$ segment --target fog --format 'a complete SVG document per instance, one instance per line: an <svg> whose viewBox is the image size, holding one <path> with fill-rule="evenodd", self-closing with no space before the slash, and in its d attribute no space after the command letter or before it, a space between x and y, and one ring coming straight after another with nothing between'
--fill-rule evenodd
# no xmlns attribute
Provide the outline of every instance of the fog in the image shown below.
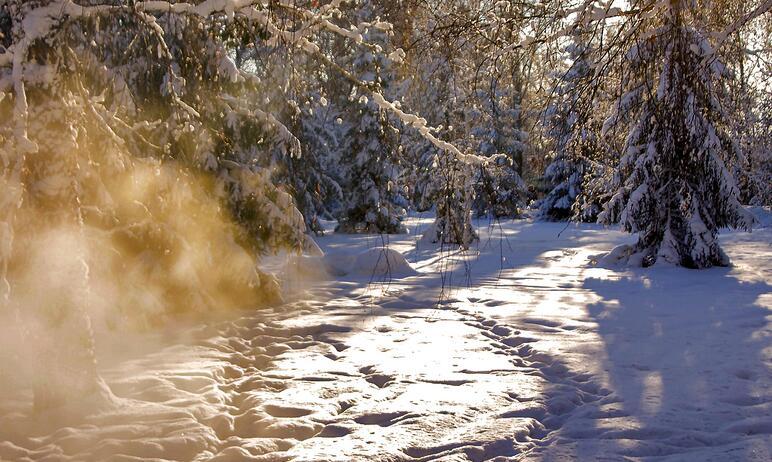
<svg viewBox="0 0 772 462"><path fill-rule="evenodd" d="M24 198L13 219L11 254L6 276L9 291L0 314L0 370L4 371L0 387L34 390L34 408L42 410L95 393L111 399L98 377L97 356L103 362L120 353L143 346L149 332L173 329L174 324L215 318L234 310L257 307L280 298L278 281L256 269L256 256L250 252L222 204L223 193L215 190L214 182L192 173L173 161L134 160L119 152L83 152L73 148L63 160L60 152L56 161L79 166L76 176L58 181L47 174L51 161L43 156L31 160L23 178Z"/></svg>

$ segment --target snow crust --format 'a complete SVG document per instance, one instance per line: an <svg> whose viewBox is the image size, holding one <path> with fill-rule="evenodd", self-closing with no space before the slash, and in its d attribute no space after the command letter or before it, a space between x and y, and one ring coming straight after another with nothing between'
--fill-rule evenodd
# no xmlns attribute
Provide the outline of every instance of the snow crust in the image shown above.
<svg viewBox="0 0 772 462"><path fill-rule="evenodd" d="M29 412L30 391L14 386L5 370L0 379L0 460L204 460L389 461L394 460L493 461L550 460L766 461L772 459L772 271L771 228L758 228L752 233L725 233L719 239L735 265L699 271L670 267L604 269L588 263L591 256L634 241L633 237L592 225L568 226L527 220L479 226L480 244L466 252L438 246L416 248L416 241L433 220L432 216L407 220L411 233L385 242L373 236L331 234L317 240L326 257L304 257L330 266L335 260L349 271L317 284L296 302L202 325L179 326L100 349L100 371L113 396L111 405L78 413L61 410L36 415ZM410 277L379 281L361 273L377 268L384 253L391 266L414 269ZM313 264L301 260L299 265L314 273Z"/></svg>

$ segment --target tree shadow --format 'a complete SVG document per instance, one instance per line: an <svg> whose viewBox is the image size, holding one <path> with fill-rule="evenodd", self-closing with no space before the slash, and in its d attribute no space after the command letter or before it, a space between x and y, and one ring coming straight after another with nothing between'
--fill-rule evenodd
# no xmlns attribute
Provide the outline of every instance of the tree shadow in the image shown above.
<svg viewBox="0 0 772 462"><path fill-rule="evenodd" d="M745 282L738 278L748 272L722 268L699 271L664 267L615 273L578 264L575 259L616 246L626 237L597 227L524 223L485 233L475 250L485 254L465 260L459 255L450 256L444 268L450 274L440 283L437 273L426 272L407 279L390 281L391 293L385 294L369 309L340 310L336 321L346 325L368 318L399 316L441 318L447 309L469 316L470 322L487 326L483 334L518 366L545 379L539 399L531 403L513 403L517 410L501 414L507 418L536 420L535 430L516 442L516 450L527 450L529 459L548 460L557 454L569 459L584 460L663 456L701 458L701 451L718 451L743 460L752 451L769 454L767 439L772 424L766 415L771 405L768 366L764 358L768 312L761 297L771 291L767 281ZM495 334L510 327L548 334L568 329L587 329L586 321L597 323L597 346L576 346L598 350L598 357L587 355L588 367L575 369L575 360L529 347L534 338ZM436 249L422 249L407 258L413 263L436 255ZM554 307L547 315L555 324L540 321L539 305ZM350 281L346 293L370 281ZM506 304L494 303L499 299L518 304L516 313ZM483 284L497 293L474 293ZM487 305L484 313L465 307ZM436 310L429 315L425 309L435 304ZM570 314L563 308L583 308ZM571 315L584 322L569 323ZM501 262L491 257L491 253L501 255Z"/></svg>
<svg viewBox="0 0 772 462"><path fill-rule="evenodd" d="M592 434L591 438L602 439L604 443L595 447L606 455L609 450L628 457L664 456L726 445L743 454L756 444L746 438L768 438L772 426L766 417L772 397L770 393L769 355L768 324L769 308L764 306L760 296L771 293L772 287L765 282L744 282L737 279L727 267L700 271L670 267L636 271L619 279L586 279L583 286L601 299L588 307L590 317L597 323L606 357L606 365L612 394L600 402L594 429L587 434L587 419L580 423L585 430L567 429L566 437ZM610 409L616 410L617 425L608 425L608 419Z"/></svg>

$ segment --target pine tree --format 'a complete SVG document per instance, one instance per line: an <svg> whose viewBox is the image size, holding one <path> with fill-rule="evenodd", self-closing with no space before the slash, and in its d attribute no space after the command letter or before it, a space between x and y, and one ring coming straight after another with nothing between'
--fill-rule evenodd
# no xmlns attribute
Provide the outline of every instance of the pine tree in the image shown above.
<svg viewBox="0 0 772 462"><path fill-rule="evenodd" d="M730 263L717 241L718 229L732 227L750 230L753 219L738 202L738 189L728 167L737 154L737 147L725 132L726 118L720 103L721 78L728 78L725 67L717 60L705 60L713 51L704 33L687 22L688 9L682 0L674 0L663 6L658 18L659 25L626 54L631 72L626 77L627 92L618 102L615 115L607 121L606 128L625 123L629 127L624 151L615 176L616 191L600 216L601 221L608 223L618 220L626 231L638 233L638 242L627 252L631 263L647 266L662 261L693 268L703 268Z"/></svg>
<svg viewBox="0 0 772 462"><path fill-rule="evenodd" d="M489 91L477 91L475 104L466 116L470 139L469 143L477 154L488 160L477 170L473 208L478 216L489 216L494 218L519 216L525 205L526 191L527 187L520 176L522 158L527 148L527 133L520 129L522 122L521 109L516 96L512 89L503 90L498 88L499 82L497 78L492 77Z"/></svg>
<svg viewBox="0 0 772 462"><path fill-rule="evenodd" d="M277 149L271 150L270 155L260 156L258 163L260 167L271 171L271 180L291 193L304 219L306 230L318 236L324 233L319 219L333 220L340 210L343 197L342 176L337 166L340 162L341 152L347 149L348 140L345 135L349 125L342 123L340 108L324 94L333 86L328 74L314 59L284 44L273 46L262 46L250 44L240 51L240 68L246 70L255 69L262 81L273 82L261 88L260 98L267 101L271 112L298 140L299 152Z"/></svg>
<svg viewBox="0 0 772 462"><path fill-rule="evenodd" d="M594 133L583 92L588 80L592 78L593 72L588 60L589 48L581 43L581 38L576 34L571 44L565 48L571 65L569 69L560 75L554 89L554 101L546 111L547 134L552 140L554 148L550 163L545 170L543 178L551 188L545 197L536 204L539 219L562 221L571 218L590 222L595 221L600 207L591 203L577 204L583 193L583 187L592 168L590 162L598 148L598 142Z"/></svg>
<svg viewBox="0 0 772 462"><path fill-rule="evenodd" d="M402 176L399 155L401 151L399 131L387 112L371 98L363 94L358 96L358 88L353 88L349 98L358 100L359 105L352 105L352 110L347 117L352 123L349 133L350 152L341 159L346 167L346 195L344 209L336 232L355 233L375 233L398 234L406 231L401 222L407 203L400 182ZM391 101L395 100L397 91L392 61L382 54L368 48L354 47L353 51L352 64L354 76ZM358 2L357 14L360 22L375 20L365 33L365 40L382 48L388 46L388 30L377 21L375 4L368 0Z"/></svg>
<svg viewBox="0 0 772 462"><path fill-rule="evenodd" d="M755 206L772 207L772 95L766 95L766 99L762 100L760 104L763 113L759 115L758 119L746 137L747 142L745 156L747 161L744 175L747 179L747 204Z"/></svg>
<svg viewBox="0 0 772 462"><path fill-rule="evenodd" d="M734 115L731 133L738 143L741 154L740 158L732 165L734 174L738 181L742 203L754 206L772 206L772 96L751 88L745 83L738 83L738 88L734 89L736 93L740 93L731 106Z"/></svg>
<svg viewBox="0 0 772 462"><path fill-rule="evenodd" d="M429 125L437 127L437 134L440 138L448 140L458 147L463 140L463 104L459 99L458 91L455 87L454 64L457 59L454 55L458 50L456 44L444 46L433 42L430 49L426 52L411 54L408 66L415 77L409 80L406 92L406 100L410 102L410 108L426 117ZM412 206L419 211L429 211L435 204L435 195L442 187L437 183L441 176L436 174L438 151L433 144L414 131L407 131L403 145L405 149L404 157L407 163L415 168L406 169L406 182Z"/></svg>
<svg viewBox="0 0 772 462"><path fill-rule="evenodd" d="M298 206L305 218L307 229L319 235L323 232L318 219L333 220L341 211L344 192L341 184L344 179L339 167L341 155L349 150L347 133L349 128L344 123L341 112L323 96L311 94L311 103L296 116L297 131L303 153L303 157L290 159L292 163L287 175L294 180L293 190Z"/></svg>
<svg viewBox="0 0 772 462"><path fill-rule="evenodd" d="M3 207L0 261L5 290L1 308L16 309L20 329L31 329L29 341L45 347L33 354L41 366L34 400L37 407L53 406L89 393L104 391L96 371L91 315L98 313L99 329L146 328L181 313L197 314L276 301L277 280L255 268L258 255L283 247L298 248L304 243L303 222L289 195L273 184L268 173L255 166L255 158L272 149L297 153L297 140L277 120L249 100L257 85L250 76L237 70L228 51L234 41L245 35L254 37L264 32L242 18L231 21L222 14L174 13L164 1L151 4L142 12L115 2L68 2L41 0L33 2L10 1L0 4L0 21L7 46L0 60L0 149L7 160L1 168ZM41 293L30 277L40 278L49 290ZM39 248L47 248L49 262L40 263ZM47 335L46 342L35 342L35 335ZM46 383L55 376L56 389Z"/></svg>
<svg viewBox="0 0 772 462"><path fill-rule="evenodd" d="M307 241L304 220L286 186L276 184L271 165L274 159L297 159L301 154L299 140L281 120L282 113L268 104L259 77L236 64L239 47L246 44L283 42L329 63L312 35L281 29L280 12L303 19L303 31L325 32L361 42L360 29L334 26L338 2L313 10L278 3L275 9L256 8L250 2L145 2L137 9L132 2L104 1L0 0L0 144L0 312L12 311L22 330L38 328L47 341L36 343L33 334L28 340L45 347L34 356L44 361L40 370L62 378L56 390L38 382L35 402L44 407L104 390L96 372L91 314L99 312L100 328L148 328L182 314L203 316L212 311L277 302L279 294L277 279L259 270L256 263L262 254L283 249L298 251ZM303 172L305 197L315 178ZM41 278L49 278L46 293L39 290ZM43 372L33 379L46 382ZM373 57L383 52L371 46Z"/></svg>
<svg viewBox="0 0 772 462"><path fill-rule="evenodd" d="M400 185L401 167L393 160L397 153L399 136L398 130L390 124L386 113L371 102L365 102L359 114L359 123L351 128L351 157L343 161L347 162L345 207L336 231L350 233L375 233L396 234L406 232L401 222L407 202L402 193L402 189Z"/></svg>
<svg viewBox="0 0 772 462"><path fill-rule="evenodd" d="M430 184L430 194L436 210L436 219L424 233L421 239L422 243L447 244L459 245L463 249L468 249L478 238L472 224L474 180L474 165L452 156L441 153L435 155L432 166L433 180Z"/></svg>

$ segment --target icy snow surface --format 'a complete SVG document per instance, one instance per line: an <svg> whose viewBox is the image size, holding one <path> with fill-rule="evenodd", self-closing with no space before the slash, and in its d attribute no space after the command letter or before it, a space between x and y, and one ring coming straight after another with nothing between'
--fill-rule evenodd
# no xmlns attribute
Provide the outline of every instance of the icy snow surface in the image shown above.
<svg viewBox="0 0 772 462"><path fill-rule="evenodd" d="M30 392L4 390L0 400L0 460L145 460L152 459L197 460L398 461L563 460L772 461L772 228L759 228L753 234L725 233L720 239L735 266L701 271L671 268L609 270L588 265L588 258L634 238L596 226L522 221L480 225L480 245L466 253L439 247L415 247L415 241L431 219L412 217L409 235L385 237L328 235L318 241L326 256L293 261L287 287L312 287L284 306L206 325L153 334L133 348L117 348L120 357L103 362L102 374L117 398L115 405L77 417L63 412L29 416ZM327 281L321 273L335 261L350 265ZM380 262L392 262L400 269L389 277L376 269ZM384 247L404 254L409 267L394 253L376 259Z"/></svg>

